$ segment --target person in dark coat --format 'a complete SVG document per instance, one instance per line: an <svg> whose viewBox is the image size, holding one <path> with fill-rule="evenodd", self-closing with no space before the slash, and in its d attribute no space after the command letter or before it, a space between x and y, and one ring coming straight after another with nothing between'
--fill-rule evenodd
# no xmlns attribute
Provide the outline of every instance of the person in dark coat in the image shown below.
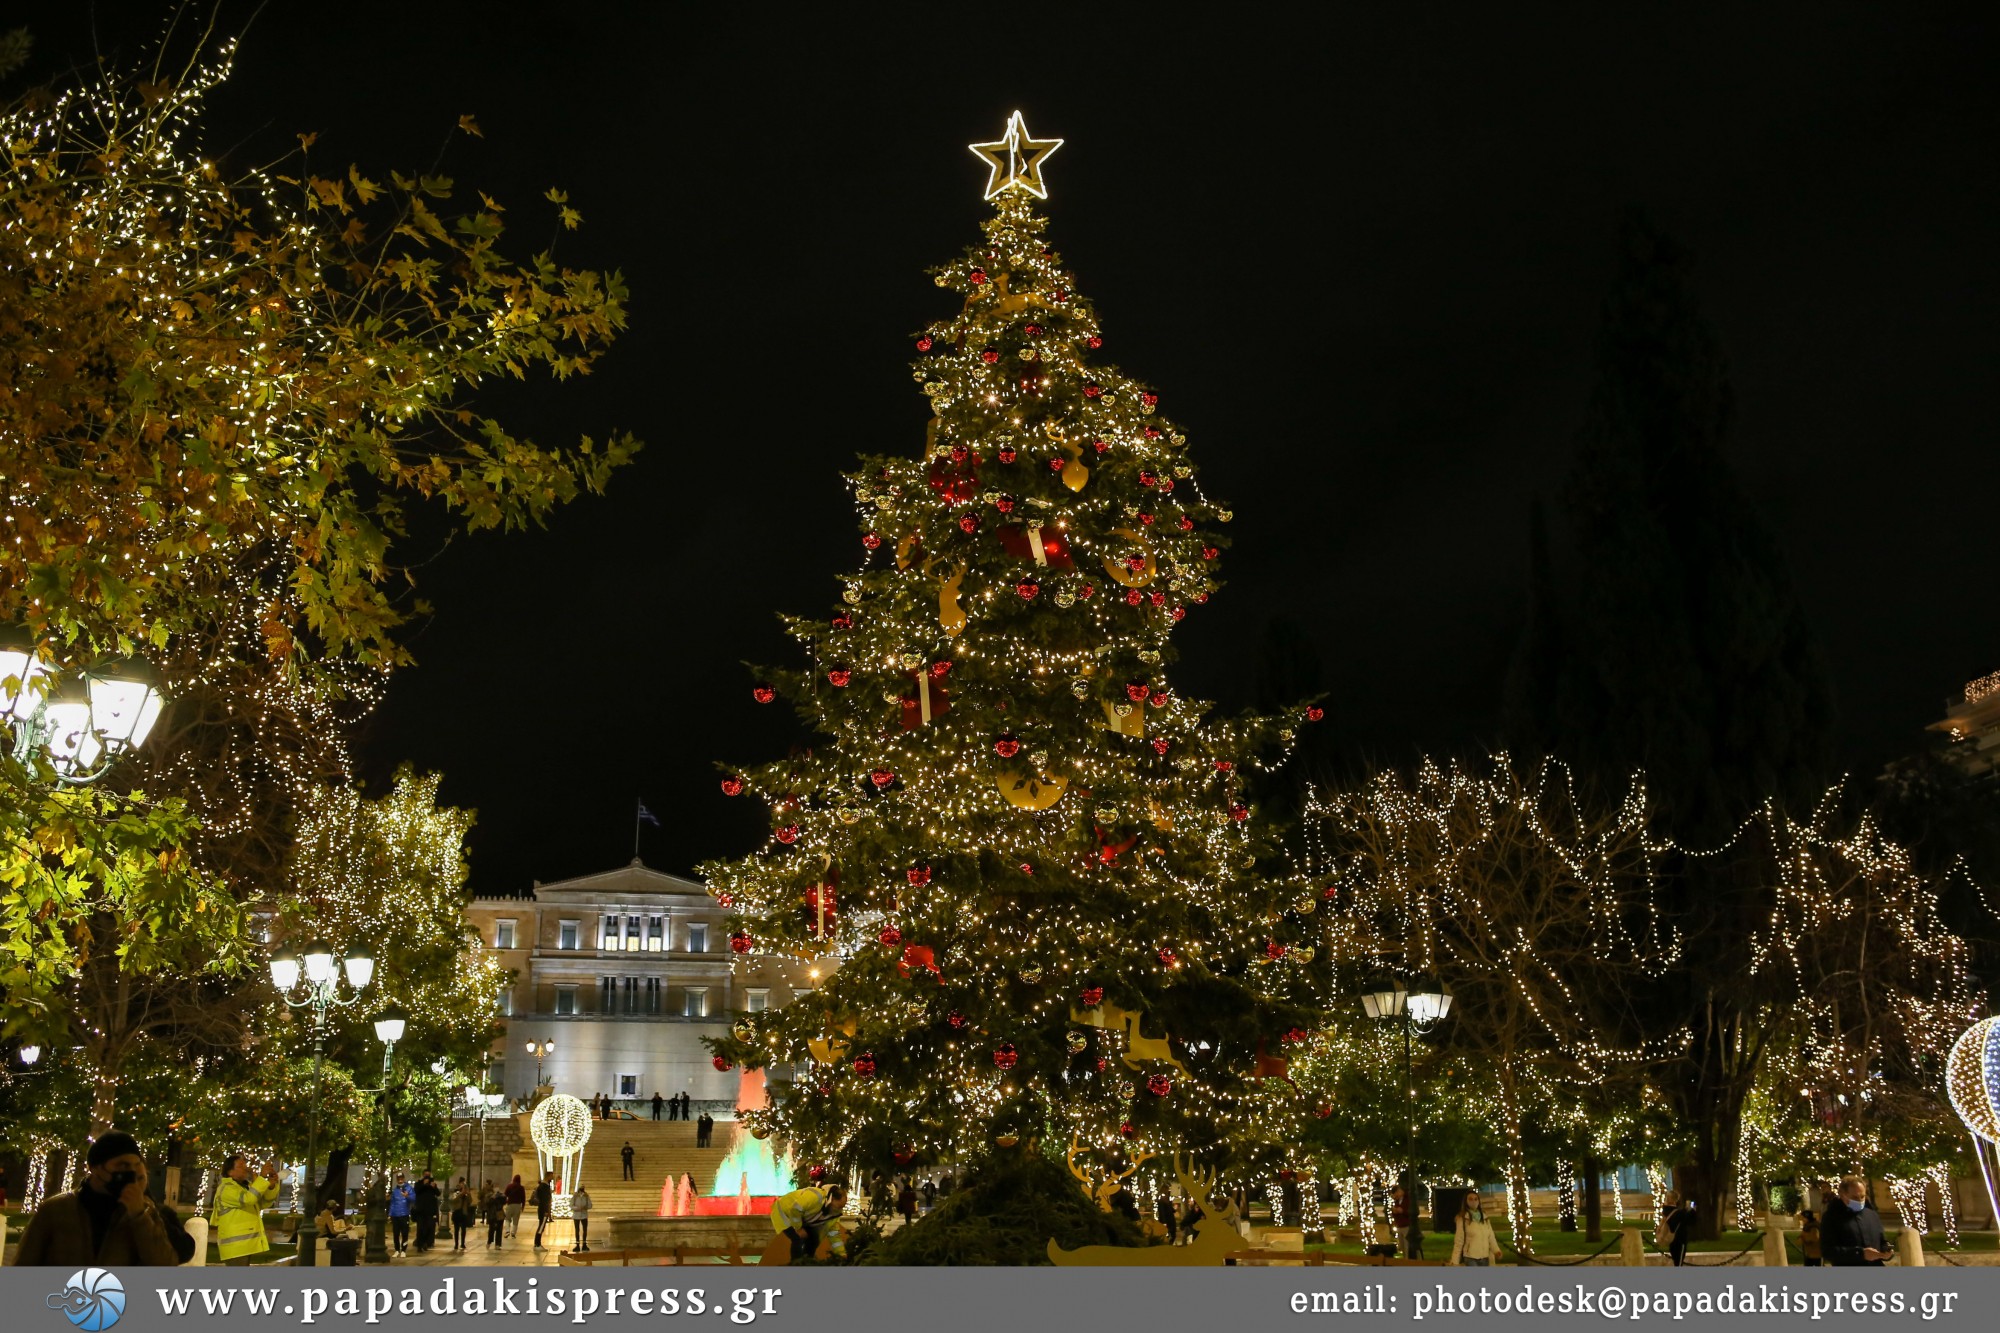
<svg viewBox="0 0 2000 1333"><path fill-rule="evenodd" d="M1693 1206L1675 1191L1669 1190L1663 1197L1663 1213L1657 1227L1656 1242L1666 1249L1674 1266L1684 1266L1686 1253L1694 1231L1695 1213Z"/></svg>
<svg viewBox="0 0 2000 1333"><path fill-rule="evenodd" d="M416 1184L411 1212L416 1224L416 1248L419 1253L429 1252L434 1246L441 1207L442 1190L427 1170Z"/></svg>
<svg viewBox="0 0 2000 1333"><path fill-rule="evenodd" d="M88 1267L178 1266L183 1260L160 1209L146 1196L147 1172L136 1141L129 1134L113 1131L100 1136L86 1154L87 1173L81 1189L48 1197L34 1213L10 1261L13 1266L54 1266L76 1270Z"/></svg>
<svg viewBox="0 0 2000 1333"><path fill-rule="evenodd" d="M903 1218L906 1225L913 1223L917 1216L918 1196L915 1187L906 1176L902 1182L897 1195L896 1208Z"/></svg>
<svg viewBox="0 0 2000 1333"><path fill-rule="evenodd" d="M1820 1228L1820 1247L1826 1263L1832 1266L1883 1266L1891 1252L1879 1214L1868 1202L1864 1185L1856 1178L1842 1180L1835 1205L1827 1211Z"/></svg>
<svg viewBox="0 0 2000 1333"><path fill-rule="evenodd" d="M503 1242L508 1207L505 1192L499 1186L488 1186L480 1205L482 1217L487 1226L486 1247L500 1246Z"/></svg>
<svg viewBox="0 0 2000 1333"><path fill-rule="evenodd" d="M1178 1243L1178 1229L1179 1215L1172 1191L1162 1190L1156 1206L1156 1218L1165 1230L1167 1243L1170 1246Z"/></svg>
<svg viewBox="0 0 2000 1333"><path fill-rule="evenodd" d="M666 1101L657 1088L651 1102L652 1110L652 1118L656 1123L662 1119L662 1112Z"/></svg>
<svg viewBox="0 0 2000 1333"><path fill-rule="evenodd" d="M697 1147L706 1148L711 1146L714 1123L713 1118L705 1111L697 1122Z"/></svg>
<svg viewBox="0 0 2000 1333"><path fill-rule="evenodd" d="M621 1150L622 1171L623 1171L622 1179L626 1181L635 1181L634 1165L635 1151L630 1141L626 1140Z"/></svg>
<svg viewBox="0 0 2000 1333"><path fill-rule="evenodd" d="M544 1235L550 1218L553 1200L553 1193L549 1176L545 1175L540 1181L533 1192L531 1201L536 1215L536 1227L533 1244L535 1248L542 1248Z"/></svg>

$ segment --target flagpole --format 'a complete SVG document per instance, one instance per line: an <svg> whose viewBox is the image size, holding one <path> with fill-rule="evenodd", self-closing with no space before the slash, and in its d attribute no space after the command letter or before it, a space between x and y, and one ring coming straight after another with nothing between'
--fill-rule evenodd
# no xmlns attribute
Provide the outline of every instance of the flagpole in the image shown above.
<svg viewBox="0 0 2000 1333"><path fill-rule="evenodd" d="M643 807L643 799L635 797L634 837L633 858L635 862L639 859L640 851L641 819L640 811Z"/></svg>

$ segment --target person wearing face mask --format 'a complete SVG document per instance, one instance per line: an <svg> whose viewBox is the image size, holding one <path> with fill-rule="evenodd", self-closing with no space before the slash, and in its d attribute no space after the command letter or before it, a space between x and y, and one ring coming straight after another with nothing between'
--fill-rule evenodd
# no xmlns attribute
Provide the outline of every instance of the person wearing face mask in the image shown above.
<svg viewBox="0 0 2000 1333"><path fill-rule="evenodd" d="M217 1238L218 1250L224 1264L234 1266L247 1266L253 1257L270 1249L264 1229L261 1213L274 1202L279 1191L277 1163L267 1162L258 1176L252 1176L246 1156L237 1152L225 1159L222 1179L217 1186L211 1219L212 1234Z"/></svg>
<svg viewBox="0 0 2000 1333"><path fill-rule="evenodd" d="M1867 1202L1865 1187L1859 1179L1847 1178L1841 1182L1836 1201L1827 1210L1820 1224L1820 1247L1826 1264L1834 1266L1882 1266L1891 1253L1879 1214Z"/></svg>
<svg viewBox="0 0 2000 1333"><path fill-rule="evenodd" d="M1454 1241L1448 1264L1483 1267L1490 1266L1498 1245L1491 1224L1485 1219L1480 1196L1473 1191L1465 1196L1454 1227Z"/></svg>
<svg viewBox="0 0 2000 1333"><path fill-rule="evenodd" d="M14 1266L59 1266L74 1269L85 1267L176 1266L182 1261L159 1211L146 1194L147 1172L136 1141L128 1134L112 1131L97 1139L86 1155L87 1174L80 1190L48 1197L34 1213L11 1261Z"/></svg>

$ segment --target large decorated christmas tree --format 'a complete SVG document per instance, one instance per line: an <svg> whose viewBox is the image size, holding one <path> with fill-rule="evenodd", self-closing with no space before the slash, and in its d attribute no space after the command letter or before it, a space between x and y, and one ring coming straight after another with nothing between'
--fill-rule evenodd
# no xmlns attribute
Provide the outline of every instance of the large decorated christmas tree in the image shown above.
<svg viewBox="0 0 2000 1333"><path fill-rule="evenodd" d="M740 1016L715 1058L791 1071L793 1090L761 1116L809 1162L882 1165L962 1156L1021 1138L1136 1154L1198 1150L1230 1135L1263 1099L1253 1086L1289 1026L1269 1002L1312 949L1301 946L1300 890L1272 873L1252 778L1282 760L1313 707L1279 718L1220 720L1169 683L1170 633L1211 598L1228 509L1202 491L1182 433L1159 411L1159 395L1106 362L1099 319L1044 238L1042 167L1061 140L1032 140L1017 112L999 141L973 147L991 168L984 242L934 275L959 301L916 339L915 373L932 410L919 452L866 459L852 477L864 558L827 619L788 621L810 667L766 675L753 697L791 702L817 739L784 761L723 778L724 793L769 804L771 838L748 857L702 867L713 893L732 913L735 952L818 957L820 989L781 1009Z"/></svg>

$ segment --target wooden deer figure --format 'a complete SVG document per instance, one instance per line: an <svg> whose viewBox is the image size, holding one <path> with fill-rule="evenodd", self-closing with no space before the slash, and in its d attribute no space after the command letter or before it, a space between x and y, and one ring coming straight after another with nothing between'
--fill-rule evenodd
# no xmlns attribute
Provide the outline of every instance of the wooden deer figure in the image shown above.
<svg viewBox="0 0 2000 1333"><path fill-rule="evenodd" d="M1085 1025L1119 1031L1126 1037L1127 1049L1121 1060L1127 1067L1136 1071L1141 1069L1140 1060L1155 1059L1166 1062L1186 1077L1190 1073L1173 1052L1169 1037L1147 1038L1141 1031L1144 1015L1138 1011L1129 1011L1107 1001L1092 1009L1079 1010L1072 1006L1070 1010L1070 1020Z"/></svg>
<svg viewBox="0 0 2000 1333"><path fill-rule="evenodd" d="M1176 1153L1173 1169L1182 1189L1202 1206L1205 1216L1194 1225L1191 1242L1182 1246L1086 1246L1064 1251L1052 1238L1046 1249L1052 1264L1059 1266L1221 1266L1229 1254L1246 1246L1237 1230L1238 1210L1234 1199L1222 1199L1219 1205L1213 1196L1219 1173L1195 1177Z"/></svg>
<svg viewBox="0 0 2000 1333"><path fill-rule="evenodd" d="M1141 1164L1153 1158L1154 1154L1147 1153L1136 1156L1124 1171L1106 1175L1091 1176L1078 1169L1076 1158L1079 1148L1079 1138L1074 1133L1066 1157L1066 1164L1071 1174L1081 1183L1103 1211L1109 1213L1112 1209L1111 1201L1123 1181L1135 1173Z"/></svg>

